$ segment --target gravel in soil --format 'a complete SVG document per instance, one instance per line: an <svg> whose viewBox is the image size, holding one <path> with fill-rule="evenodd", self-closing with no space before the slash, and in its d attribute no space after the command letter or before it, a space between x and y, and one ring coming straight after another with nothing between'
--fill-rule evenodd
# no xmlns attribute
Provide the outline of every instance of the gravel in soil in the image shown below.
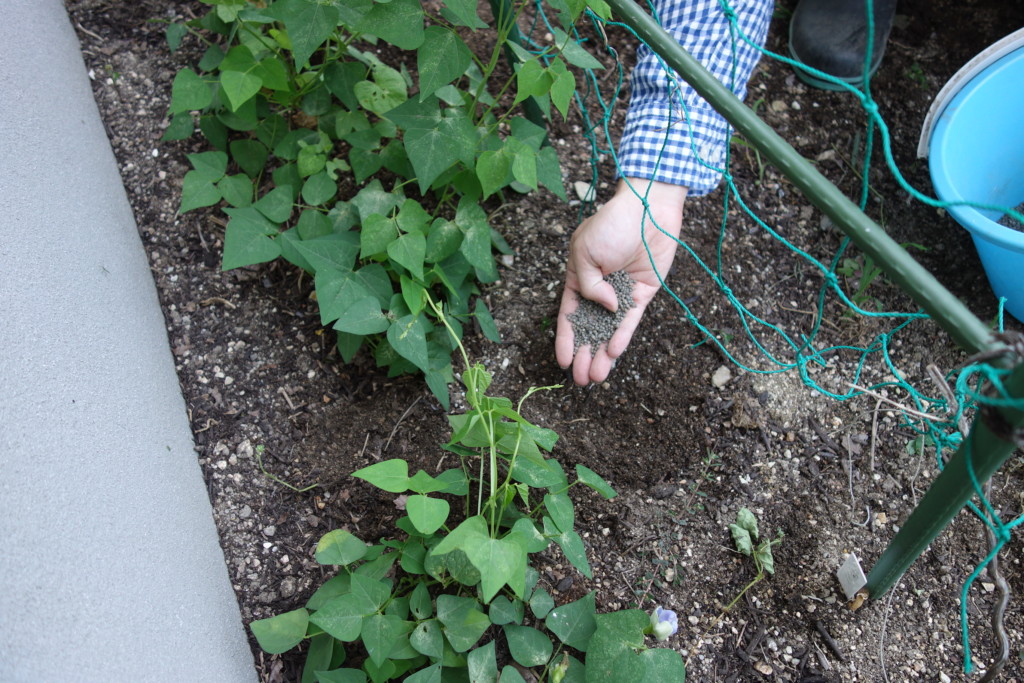
<svg viewBox="0 0 1024 683"><path fill-rule="evenodd" d="M705 327L690 325L669 296L657 296L608 382L576 389L553 360L553 328L569 236L581 209L544 192L498 210L493 222L515 250L486 294L504 342L469 339L471 355L494 373L493 393L514 397L535 386L565 383L565 388L536 395L523 407L527 418L561 434L554 454L569 468L580 462L609 479L622 495L610 501L574 489L578 522L596 577L586 581L555 551L538 557L543 583L561 604L594 589L600 610L661 605L681 614L680 632L668 643L685 655L692 681L898 681L975 680L960 673L960 587L987 551L982 527L970 513L959 514L886 597L850 611L834 574L849 551L871 566L936 475L935 457L891 409L902 394L836 402L805 388L795 373L759 374L735 367L707 337L712 334L746 367L769 368L742 335L745 321L738 318L692 257L681 253L668 280ZM343 366L319 320L309 278L280 263L220 272L224 223L215 209L176 214L187 153L203 150L199 141L160 143L173 75L202 49L189 38L177 54L168 54L159 20L200 15L209 7L197 2L67 0L152 269L229 571L245 622L297 608L327 576L311 557L319 536L342 527L370 541L391 534L399 511L393 498L349 476L357 468L394 456L433 472L454 463L439 446L449 438L443 411L417 378L386 378L365 355ZM928 189L927 169L914 155L918 132L933 95L964 62L1024 20L1023 3L904 0L872 93L893 135L893 155L913 186ZM864 115L850 96L806 88L783 66L763 61L752 80L749 101L765 120L850 196L857 196ZM820 276L757 226L744 220L730 203L730 231L722 245L723 269L734 295L762 319L800 334L813 328ZM969 238L947 215L911 202L886 172L871 170L868 210L898 242L926 245L913 254L984 320L994 319L995 306ZM783 177L744 146L734 147L734 176L747 204L789 241L824 259L837 251L841 236ZM899 331L889 349L893 363L928 393L927 365L950 372L966 359L934 324L924 320ZM775 551L776 572L725 615L721 611L754 575L752 563L732 549L727 527L741 507L752 508L766 532L785 534ZM1024 681L1024 573L1019 533L1003 550L1003 570L1015 594L1006 615L1012 654L1000 680ZM687 204L683 237L706 262L715 263L723 200L722 190ZM831 305L820 325L825 342L867 346L892 326L886 319L849 316ZM995 597L985 573L966 600L977 667L991 663L994 652L988 621ZM554 124L551 137L571 183L590 179L589 154L578 118ZM1019 451L996 476L991 499L1008 520L1021 513L1024 467ZM302 652L270 657L253 648L262 681L297 681ZM820 386L843 392L858 375L855 361L838 357L827 367L806 368ZM913 311L913 304L882 278L868 292L881 306ZM789 2L780 2L768 47L783 53ZM629 35L613 30L608 36L629 67L633 48ZM598 200L611 193L614 173L605 159L597 185ZM891 371L876 364L859 382L883 380ZM767 351L786 354L785 342L768 338ZM621 107L610 126L621 127Z"/></svg>

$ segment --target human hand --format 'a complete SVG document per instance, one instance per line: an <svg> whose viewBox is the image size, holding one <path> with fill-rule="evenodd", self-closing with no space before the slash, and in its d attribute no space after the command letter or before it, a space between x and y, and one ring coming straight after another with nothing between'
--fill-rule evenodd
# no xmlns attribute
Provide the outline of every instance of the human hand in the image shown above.
<svg viewBox="0 0 1024 683"><path fill-rule="evenodd" d="M682 222L682 210L688 188L642 179L627 179L620 182L614 196L600 210L580 224L571 238L563 293L558 317L555 348L557 361L564 369L573 366L573 379L579 385L604 381L619 356L624 352L647 306L661 287L657 272L665 277L672 263ZM573 325L568 316L577 310L581 295L615 313L618 303L614 288L603 277L617 271L624 271L634 280L633 295L635 306L628 310L608 342L593 350L588 344L576 349ZM642 201L634 194L634 190L649 199L650 213L645 219ZM649 256L641 234L641 222L650 252Z"/></svg>

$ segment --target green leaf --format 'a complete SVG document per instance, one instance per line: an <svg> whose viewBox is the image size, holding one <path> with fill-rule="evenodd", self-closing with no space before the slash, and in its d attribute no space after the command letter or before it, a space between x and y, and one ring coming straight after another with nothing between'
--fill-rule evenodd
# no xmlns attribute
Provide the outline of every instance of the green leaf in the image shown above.
<svg viewBox="0 0 1024 683"><path fill-rule="evenodd" d="M470 649L479 639L491 624L487 616L478 609L479 604L475 599L447 594L442 594L437 597L437 618L444 626L444 633L455 652L464 652Z"/></svg>
<svg viewBox="0 0 1024 683"><path fill-rule="evenodd" d="M587 682L612 681L646 681L645 672L645 662L634 653L634 649L644 647L644 629L649 626L650 618L646 613L640 610L624 610L596 616L596 627L587 649L586 668L586 678Z"/></svg>
<svg viewBox="0 0 1024 683"><path fill-rule="evenodd" d="M511 586L517 575L516 571L525 565L526 549L512 538L499 539L485 538L464 549L471 562L481 572L481 597L484 602L489 602L500 589L507 583Z"/></svg>
<svg viewBox="0 0 1024 683"><path fill-rule="evenodd" d="M407 315L393 322L387 332L387 339L397 353L414 364L421 370L425 372L429 372L429 359L425 334L419 322L419 316Z"/></svg>
<svg viewBox="0 0 1024 683"><path fill-rule="evenodd" d="M555 41L561 50L561 54L569 63L582 69L602 70L605 66L571 37L564 32L556 27L553 30Z"/></svg>
<svg viewBox="0 0 1024 683"><path fill-rule="evenodd" d="M310 622L335 638L344 642L352 642L358 639L361 631L364 617L375 612L376 608L365 596L348 593L329 600L309 618Z"/></svg>
<svg viewBox="0 0 1024 683"><path fill-rule="evenodd" d="M253 187L252 181L244 174L228 175L221 179L216 185L218 191L222 194L224 199L233 207L243 207L251 205L252 201Z"/></svg>
<svg viewBox="0 0 1024 683"><path fill-rule="evenodd" d="M506 143L512 155L511 171L514 179L534 190L537 190L537 165L536 154L532 148L514 138L507 138Z"/></svg>
<svg viewBox="0 0 1024 683"><path fill-rule="evenodd" d="M499 680L503 683L526 683L526 682L521 673L512 665L505 665L502 669Z"/></svg>
<svg viewBox="0 0 1024 683"><path fill-rule="evenodd" d="M424 309L427 291L423 286L409 278L405 274L400 274L400 286L403 300L412 315L417 315Z"/></svg>
<svg viewBox="0 0 1024 683"><path fill-rule="evenodd" d="M384 215L389 213L402 202L402 196L384 191L379 180L375 179L361 189L351 201L357 208L361 220L365 221L375 214Z"/></svg>
<svg viewBox="0 0 1024 683"><path fill-rule="evenodd" d="M485 539L489 538L487 524L482 516L477 515L468 518L462 522L443 539L432 551L434 555L438 556L446 554L457 549L465 549Z"/></svg>
<svg viewBox="0 0 1024 683"><path fill-rule="evenodd" d="M418 494L426 494L443 491L448 488L449 484L437 478L432 477L423 470L419 470L416 474L409 479L408 488Z"/></svg>
<svg viewBox="0 0 1024 683"><path fill-rule="evenodd" d="M651 648L640 652L639 657L644 665L644 680L653 683L666 683L684 681L686 674L685 665L679 652L666 648Z"/></svg>
<svg viewBox="0 0 1024 683"><path fill-rule="evenodd" d="M513 623L518 624L522 622L524 615L524 607L522 601L518 600L510 600L503 595L499 595L492 600L489 607L489 613L492 623L496 625L503 625Z"/></svg>
<svg viewBox="0 0 1024 683"><path fill-rule="evenodd" d="M420 77L420 100L424 99L442 87L462 76L472 63L472 54L460 36L453 31L439 26L429 26L425 32L425 38L417 53L417 71Z"/></svg>
<svg viewBox="0 0 1024 683"><path fill-rule="evenodd" d="M265 619L253 621L249 626L261 648L269 654L279 654L289 650L302 641L305 636L309 619L309 615L306 609L301 608Z"/></svg>
<svg viewBox="0 0 1024 683"><path fill-rule="evenodd" d="M349 593L351 585L350 576L345 570L335 576L329 579L316 590L306 603L306 608L313 611L319 610L329 601L341 595Z"/></svg>
<svg viewBox="0 0 1024 683"><path fill-rule="evenodd" d="M337 192L337 185L330 177L326 171L322 171L309 177L304 184L301 193L303 199L308 205L317 206L324 204L334 198Z"/></svg>
<svg viewBox="0 0 1024 683"><path fill-rule="evenodd" d="M383 64L377 64L371 70L372 80L366 80L356 83L354 87L354 93L361 107L378 115L382 116L407 100L407 89L405 81L400 72Z"/></svg>
<svg viewBox="0 0 1024 683"><path fill-rule="evenodd" d="M565 531L560 531L549 516L543 517L544 533L555 541L560 547L568 560L582 573L588 578L592 576L590 567L586 555L586 551L581 538L578 533L573 530Z"/></svg>
<svg viewBox="0 0 1024 683"><path fill-rule="evenodd" d="M369 615L363 619L361 634L362 640L370 657L377 666L381 666L389 657L399 638L412 630L412 624L392 615Z"/></svg>
<svg viewBox="0 0 1024 683"><path fill-rule="evenodd" d="M291 194L288 187L276 187L269 192L254 203L253 207L269 219L277 223L283 223L289 219L293 205Z"/></svg>
<svg viewBox="0 0 1024 683"><path fill-rule="evenodd" d="M309 146L303 146L299 150L296 161L296 167L301 177L307 177L318 173L324 169L327 163L327 156L319 147Z"/></svg>
<svg viewBox="0 0 1024 683"><path fill-rule="evenodd" d="M191 154L187 154L187 158L194 168L195 176L206 180L213 183L217 182L225 175L228 161L228 156L224 152L214 151Z"/></svg>
<svg viewBox="0 0 1024 683"><path fill-rule="evenodd" d="M545 626L553 633L566 645L582 652L586 652L592 636L596 629L596 623L595 616L596 612L595 593L592 591L582 598L573 602L557 607L548 614L545 620Z"/></svg>
<svg viewBox="0 0 1024 683"><path fill-rule="evenodd" d="M384 332L390 327L391 321L384 315L376 298L371 296L367 296L358 300L346 309L344 313L334 324L334 329L343 332L360 335L366 335Z"/></svg>
<svg viewBox="0 0 1024 683"><path fill-rule="evenodd" d="M565 494L553 494L549 493L544 496L544 503L548 513L552 520L559 530L565 532L573 530L574 526L574 508L571 499Z"/></svg>
<svg viewBox="0 0 1024 683"><path fill-rule="evenodd" d="M537 529L533 520L527 517L520 517L514 524L510 533L517 535L529 553L535 553L544 551L550 544L549 540L544 537Z"/></svg>
<svg viewBox="0 0 1024 683"><path fill-rule="evenodd" d="M387 245L387 253L391 260L406 268L417 279L422 280L424 276L423 270L426 248L426 239L420 232L403 234Z"/></svg>
<svg viewBox="0 0 1024 683"><path fill-rule="evenodd" d="M500 334L492 316L482 299L477 298L474 309L474 315L480 327L480 329L486 338L493 342L500 343L501 339Z"/></svg>
<svg viewBox="0 0 1024 683"><path fill-rule="evenodd" d="M769 574L774 575L775 571L775 566L770 543L766 541L758 546L754 552L755 557L763 570Z"/></svg>
<svg viewBox="0 0 1024 683"><path fill-rule="evenodd" d="M563 201L567 200L558 155L553 146L542 147L537 156L537 174L539 182L550 190Z"/></svg>
<svg viewBox="0 0 1024 683"><path fill-rule="evenodd" d="M754 550L753 541L748 530L736 524L729 524L729 528L737 550L744 555L751 556Z"/></svg>
<svg viewBox="0 0 1024 683"><path fill-rule="evenodd" d="M347 668L341 668L329 671L316 671L316 679L317 683L365 683L367 679L366 675L362 670Z"/></svg>
<svg viewBox="0 0 1024 683"><path fill-rule="evenodd" d="M579 482L593 489L606 499L612 498L618 495L616 491L601 477L587 467L578 464L575 468L576 474Z"/></svg>
<svg viewBox="0 0 1024 683"><path fill-rule="evenodd" d="M194 132L194 122L190 113L185 112L176 115L172 115L164 132L160 139L163 141L173 141L186 139L192 136Z"/></svg>
<svg viewBox="0 0 1024 683"><path fill-rule="evenodd" d="M529 601L531 611L537 619L542 619L546 617L554 607L554 600L546 590L542 588L538 588L534 592Z"/></svg>
<svg viewBox="0 0 1024 683"><path fill-rule="evenodd" d="M364 599L373 606L374 610L378 610L387 602L391 595L390 585L376 578L358 573L351 574L351 594Z"/></svg>
<svg viewBox="0 0 1024 683"><path fill-rule="evenodd" d="M367 68L357 62L344 62L332 61L324 71L324 82L327 89L341 101L350 111L358 109L358 103L354 91L355 84L366 79Z"/></svg>
<svg viewBox="0 0 1024 683"><path fill-rule="evenodd" d="M368 151L354 148L350 151L348 159L357 183L361 183L378 171L383 165L383 160L378 152L374 151Z"/></svg>
<svg viewBox="0 0 1024 683"><path fill-rule="evenodd" d="M433 659L439 659L443 656L444 640L441 623L434 619L429 619L418 624L410 636L410 643L416 651Z"/></svg>
<svg viewBox="0 0 1024 683"><path fill-rule="evenodd" d="M405 137L405 149L416 175L421 192L425 192L443 172L459 161L471 166L476 147L477 139L475 129L462 112L448 110L434 128L416 128L407 130Z"/></svg>
<svg viewBox="0 0 1024 683"><path fill-rule="evenodd" d="M322 3L315 0L279 0L264 11L284 23L291 43L296 70L301 70L312 55L334 31L340 20L339 10L331 4Z"/></svg>
<svg viewBox="0 0 1024 683"><path fill-rule="evenodd" d="M176 75L172 84L171 101L169 111L174 114L204 109L211 104L213 96L211 88L201 77L189 68L183 68Z"/></svg>
<svg viewBox="0 0 1024 683"><path fill-rule="evenodd" d="M551 84L550 93L552 102L565 119L568 115L568 109L576 88L575 76L565 66L561 60L555 60L548 71L551 75Z"/></svg>
<svg viewBox="0 0 1024 683"><path fill-rule="evenodd" d="M213 181L206 178L198 171L188 171L183 178L182 192L179 212L184 213L194 209L213 205L220 201L222 197L221 192Z"/></svg>
<svg viewBox="0 0 1024 683"><path fill-rule="evenodd" d="M744 507L738 511L735 524L749 532L752 539L757 540L759 537L759 532L757 520L754 514L748 508Z"/></svg>
<svg viewBox="0 0 1024 683"><path fill-rule="evenodd" d="M398 229L395 220L378 214L365 217L360 235L360 243L361 247L360 258L367 259L385 253L390 245L398 236Z"/></svg>
<svg viewBox="0 0 1024 683"><path fill-rule="evenodd" d="M475 169L483 191L483 197L486 198L493 194L506 185L506 181L511 169L511 158L503 151L485 151L479 155Z"/></svg>
<svg viewBox="0 0 1024 683"><path fill-rule="evenodd" d="M321 633L310 638L310 642L305 661L304 661L300 683L314 683L316 679L315 671L324 671L329 669L334 652L335 639L327 633Z"/></svg>
<svg viewBox="0 0 1024 683"><path fill-rule="evenodd" d="M443 679L443 673L442 664L438 662L418 671L404 679L405 683L442 683Z"/></svg>
<svg viewBox="0 0 1024 683"><path fill-rule="evenodd" d="M424 38L423 20L424 16L422 6L418 0L391 0L385 3L376 3L353 27L358 31L374 35L404 50L415 50L423 44Z"/></svg>
<svg viewBox="0 0 1024 683"><path fill-rule="evenodd" d="M413 524L417 530L426 535L434 534L447 520L450 510L449 504L446 500L419 495L413 495L406 500L406 510Z"/></svg>
<svg viewBox="0 0 1024 683"><path fill-rule="evenodd" d="M528 98L547 94L551 86L552 77L542 64L539 57L535 57L521 64L517 72L517 91L515 99L516 104Z"/></svg>
<svg viewBox="0 0 1024 683"><path fill-rule="evenodd" d="M430 595L425 583L418 581L410 596L410 608L414 616L418 619L425 619L430 617L433 612L433 607Z"/></svg>
<svg viewBox="0 0 1024 683"><path fill-rule="evenodd" d="M516 662L525 667L543 666L549 661L553 648L551 640L543 632L531 627L508 624L503 627L511 655Z"/></svg>
<svg viewBox="0 0 1024 683"><path fill-rule="evenodd" d="M367 544L346 530L338 529L327 533L320 540L315 550L315 560L322 565L349 565L363 558L367 553Z"/></svg>
<svg viewBox="0 0 1024 683"><path fill-rule="evenodd" d="M486 26L480 19L477 13L478 2L475 0L446 0L445 4L452 18L456 19L455 23L473 28L482 28Z"/></svg>
<svg viewBox="0 0 1024 683"><path fill-rule="evenodd" d="M251 207L224 209L230 218L225 231L222 270L227 270L248 265L270 261L280 256L280 245L269 236L277 234L279 228Z"/></svg>
<svg viewBox="0 0 1024 683"><path fill-rule="evenodd" d="M262 80L256 74L237 71L220 71L220 83L227 97L229 107L231 111L237 111L262 89Z"/></svg>
<svg viewBox="0 0 1024 683"><path fill-rule="evenodd" d="M385 491L393 493L404 493L408 488L408 464L405 460L397 458L379 462L351 473L353 477L360 478Z"/></svg>
<svg viewBox="0 0 1024 683"><path fill-rule="evenodd" d="M358 237L357 233L334 233L312 238L303 236L304 217L308 213L323 216L319 212L308 210L301 215L297 229L302 239L296 243L296 248L316 271L331 269L342 272L350 272L355 263L359 252ZM306 227L312 230L308 224L312 219L306 219Z"/></svg>
<svg viewBox="0 0 1024 683"><path fill-rule="evenodd" d="M495 275L491 280L496 279L496 268L491 249L491 238L490 227L484 222L475 222L465 228L463 241L460 247L460 252L473 267L477 269L479 274Z"/></svg>
<svg viewBox="0 0 1024 683"><path fill-rule="evenodd" d="M242 139L231 142L229 147L232 158L245 173L251 178L256 178L264 169L268 155L267 147L258 140Z"/></svg>
<svg viewBox="0 0 1024 683"><path fill-rule="evenodd" d="M165 30L165 36L170 52L173 53L179 48L182 40L188 33L188 28L184 24L173 22L168 24Z"/></svg>
<svg viewBox="0 0 1024 683"><path fill-rule="evenodd" d="M354 303L373 294L354 272L326 267L316 269L315 280L315 288L320 311L321 324L325 326L341 318Z"/></svg>
<svg viewBox="0 0 1024 683"><path fill-rule="evenodd" d="M430 226L428 233L424 258L426 262L439 263L458 251L463 238L463 234L456 223L442 218L436 218Z"/></svg>
<svg viewBox="0 0 1024 683"><path fill-rule="evenodd" d="M468 674L470 679L473 683L497 683L497 666L495 652L495 642L492 640L486 644L471 651L467 657Z"/></svg>
<svg viewBox="0 0 1024 683"><path fill-rule="evenodd" d="M253 73L261 79L263 86L272 90L281 91L287 91L291 89L286 66L280 59L275 56L270 56L263 59L254 66Z"/></svg>
<svg viewBox="0 0 1024 683"><path fill-rule="evenodd" d="M333 225L331 219L326 215L320 211L312 209L305 209L300 214L299 219L296 224L296 230L302 241L311 241L327 237L334 237L333 232ZM349 268L354 261L344 266ZM337 237L347 237L344 235L337 235Z"/></svg>

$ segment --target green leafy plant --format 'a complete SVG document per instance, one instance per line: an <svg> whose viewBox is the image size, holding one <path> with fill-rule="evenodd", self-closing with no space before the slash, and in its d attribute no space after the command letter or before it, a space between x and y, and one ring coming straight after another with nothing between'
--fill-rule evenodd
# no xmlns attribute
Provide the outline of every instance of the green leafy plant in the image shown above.
<svg viewBox="0 0 1024 683"><path fill-rule="evenodd" d="M872 257L866 254L859 254L853 257L845 257L836 269L836 273L854 281L855 289L849 299L860 308L870 307L877 311L881 311L883 307L882 302L868 291L872 284L879 280L886 281L881 267L875 263ZM916 243L902 243L902 247L907 248L911 247L924 251L928 248Z"/></svg>
<svg viewBox="0 0 1024 683"><path fill-rule="evenodd" d="M315 560L339 571L313 594L304 607L250 624L253 634L267 653L282 653L304 642L308 643L303 682L371 681L497 681L523 681L521 670L530 670L537 680L566 683L573 681L682 681L685 675L682 658L672 649L646 647L647 634L663 639L674 633L674 613L658 609L652 617L638 608L598 615L593 592L562 606L539 583L529 558L556 544L571 564L588 578L592 575L584 544L576 530L574 505L568 494L573 485L588 487L607 499L616 496L614 489L595 472L577 464L572 483L557 460L547 456L558 440L554 431L531 424L520 414L524 400L540 389L531 389L518 403L485 394L492 379L481 364L470 365L461 344L457 343L466 364L462 376L468 411L448 418L454 434L444 448L460 457L461 465L433 476L421 470L410 475L407 461L392 458L355 471L353 475L388 493L403 496L406 515L397 520L398 536L369 546L346 530L332 530L316 545ZM451 323L438 304L426 302L446 328Z"/></svg>
<svg viewBox="0 0 1024 683"><path fill-rule="evenodd" d="M579 0L555 2L560 27L552 26L554 40L545 48L528 52L509 39L528 0L497 4L507 8L490 27L477 15L477 3L466 0L426 3L410 0L203 0L211 9L200 19L166 27L168 46L176 51L190 34L207 46L197 65L180 69L174 79L165 140L190 138L197 129L212 148L186 156L192 168L183 178L180 212L219 205L227 216L222 267L227 270L283 258L312 275L322 324L336 329L339 355L348 363L364 345L391 375L423 371L432 391L447 408L453 346L451 338L421 302L426 291L441 302L459 339L464 325L475 319L484 335L497 341L499 332L479 295L481 285L498 279L493 250L509 252L507 243L490 225L480 202L507 192L529 192L543 186L565 198L557 154L546 142L546 129L516 113L527 99L545 116L554 108L565 117L577 82L570 68L600 69L600 63L569 37L573 22L586 5ZM467 47L466 37L485 28L495 33L490 55L477 55ZM496 78L499 57L507 46L516 59L512 76ZM415 62L415 78L405 66Z"/></svg>

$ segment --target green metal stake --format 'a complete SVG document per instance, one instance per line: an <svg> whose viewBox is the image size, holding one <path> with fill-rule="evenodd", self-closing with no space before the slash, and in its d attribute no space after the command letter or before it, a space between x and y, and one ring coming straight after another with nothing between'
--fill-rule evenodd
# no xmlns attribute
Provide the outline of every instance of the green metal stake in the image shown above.
<svg viewBox="0 0 1024 683"><path fill-rule="evenodd" d="M606 0L619 19L628 26L680 75L739 132L789 178L815 206L821 210L882 268L890 280L907 292L919 306L929 313L960 347L971 353L998 348L988 327L974 316L966 306L950 293L924 268L815 168L688 53L650 16L631 0Z"/></svg>
<svg viewBox="0 0 1024 683"><path fill-rule="evenodd" d="M976 492L967 468L968 457L978 483L986 482L1014 452L1016 445L1003 434L994 434L983 414L975 419L969 436L947 464L868 574L866 588L871 599L879 597L889 590L917 558L973 496ZM1004 430L1021 429L1024 425L1024 410L1010 408L992 409ZM1010 397L1024 397L1024 362L1015 367L1004 385Z"/></svg>

